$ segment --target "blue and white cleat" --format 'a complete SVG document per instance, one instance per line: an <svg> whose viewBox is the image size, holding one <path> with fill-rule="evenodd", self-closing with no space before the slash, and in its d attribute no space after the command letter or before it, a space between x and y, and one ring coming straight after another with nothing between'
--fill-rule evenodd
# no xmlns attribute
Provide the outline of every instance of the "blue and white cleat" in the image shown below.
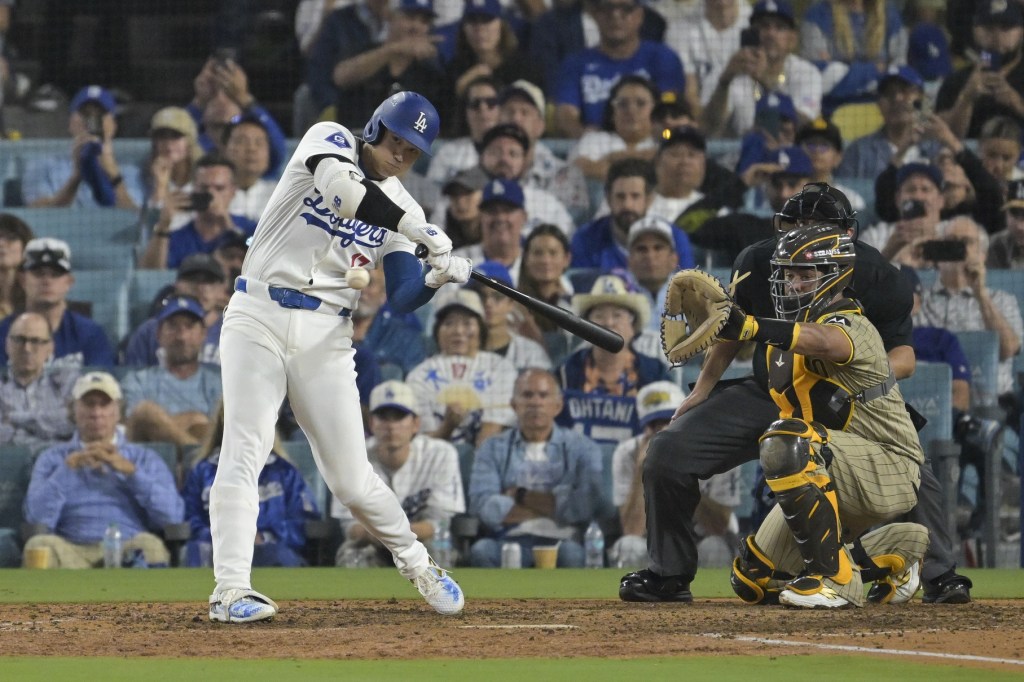
<svg viewBox="0 0 1024 682"><path fill-rule="evenodd" d="M414 578L410 580L427 602L439 613L443 615L454 615L460 613L464 606L464 595L459 585L441 568L432 559L429 565L425 568Z"/></svg>
<svg viewBox="0 0 1024 682"><path fill-rule="evenodd" d="M273 600L251 589L233 589L211 595L209 599L209 619L216 622L233 623L245 623L271 619L278 611L278 606Z"/></svg>

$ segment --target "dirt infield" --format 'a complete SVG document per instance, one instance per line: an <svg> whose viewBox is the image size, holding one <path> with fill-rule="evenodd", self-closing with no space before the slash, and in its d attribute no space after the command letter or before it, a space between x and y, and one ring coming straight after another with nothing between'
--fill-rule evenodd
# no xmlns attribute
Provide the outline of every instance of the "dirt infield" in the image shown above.
<svg viewBox="0 0 1024 682"><path fill-rule="evenodd" d="M809 647L765 643L761 639L853 646L881 650L907 650L1024 661L1024 624L1017 601L985 601L962 606L908 605L831 611L796 611L780 607L754 608L723 600L701 600L691 605L651 605L592 600L483 600L470 602L461 617L439 618L420 601L391 601L282 602L282 612L271 622L238 627L209 623L202 604L45 604L0 606L0 637L5 655L68 655L275 658L381 659L392 658L619 657L754 654L788 655L813 652ZM966 660L959 664L1002 669L1012 667L1004 663Z"/></svg>

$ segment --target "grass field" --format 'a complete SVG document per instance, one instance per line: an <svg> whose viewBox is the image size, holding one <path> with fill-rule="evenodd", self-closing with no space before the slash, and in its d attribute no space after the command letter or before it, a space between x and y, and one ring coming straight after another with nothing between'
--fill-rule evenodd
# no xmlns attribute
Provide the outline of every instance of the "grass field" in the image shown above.
<svg viewBox="0 0 1024 682"><path fill-rule="evenodd" d="M718 680L797 681L890 679L963 682L984 675L987 682L1024 679L1024 667L989 670L968 669L956 661L928 659L890 659L846 654L826 655L808 650L805 655L688 656L677 658L645 656L643 641L636 642L635 658L563 658L553 649L549 658L515 658L515 650L502 659L356 660L264 659L252 660L160 658L62 657L59 650L46 657L0 657L0 680L186 680L203 678L295 680L337 679L358 680L562 680L572 676L582 680ZM5 627L12 619L4 613L26 604L71 604L125 602L160 603L195 602L195 616L205 617L205 601L213 582L209 569L148 571L42 571L0 570L0 655L4 652ZM616 608L619 570L512 571L465 569L455 571L471 605L473 600L518 600L542 599L609 600L609 608ZM364 600L419 599L393 569L348 570L316 567L312 569L256 569L253 585L280 601L309 600ZM1024 599L1024 583L1021 570L967 570L976 586L972 593L978 599ZM692 588L696 599L731 598L726 569L701 571ZM994 651L989 656L1020 659L1020 651ZM240 626L238 638L249 637L255 630ZM686 606L676 612L686 619Z"/></svg>

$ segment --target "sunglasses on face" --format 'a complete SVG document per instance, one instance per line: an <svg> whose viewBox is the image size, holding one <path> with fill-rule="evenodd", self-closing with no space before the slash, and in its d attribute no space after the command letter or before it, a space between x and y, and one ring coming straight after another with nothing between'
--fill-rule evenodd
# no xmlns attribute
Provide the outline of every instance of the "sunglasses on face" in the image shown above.
<svg viewBox="0 0 1024 682"><path fill-rule="evenodd" d="M467 108L474 110L479 110L485 107L489 109L497 107L499 102L497 97L485 97L481 98L476 98L470 99L467 103Z"/></svg>

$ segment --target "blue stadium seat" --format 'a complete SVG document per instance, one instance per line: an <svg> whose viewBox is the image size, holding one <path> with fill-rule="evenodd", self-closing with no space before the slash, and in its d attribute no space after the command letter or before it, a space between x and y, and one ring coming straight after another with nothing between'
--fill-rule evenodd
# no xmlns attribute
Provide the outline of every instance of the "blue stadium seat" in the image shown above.
<svg viewBox="0 0 1024 682"><path fill-rule="evenodd" d="M0 447L0 528L8 528L20 531L23 521L23 502L29 483L34 456L32 449L27 446L8 445Z"/></svg>
<svg viewBox="0 0 1024 682"><path fill-rule="evenodd" d="M128 316L130 331L134 329L148 318L150 305L157 294L165 287L176 280L176 270L136 270L131 273L128 288Z"/></svg>
<svg viewBox="0 0 1024 682"><path fill-rule="evenodd" d="M971 408L992 407L998 404L999 342L995 331L980 331L958 332L957 336L971 366L972 375L971 390Z"/></svg>
<svg viewBox="0 0 1024 682"><path fill-rule="evenodd" d="M600 443L602 457L601 496L596 515L598 520L613 520L617 518L618 511L613 501L613 456L618 443Z"/></svg>
<svg viewBox="0 0 1024 682"><path fill-rule="evenodd" d="M18 216L30 226L36 236L45 236L58 238L68 242L71 247L73 265L77 268L82 267L76 260L77 252L76 247L93 243L117 243L131 245L137 240L137 233L135 227L139 218L138 211L131 209L107 208L18 208L6 210L10 213Z"/></svg>
<svg viewBox="0 0 1024 682"><path fill-rule="evenodd" d="M142 442L137 444L150 449L159 455L173 475L176 484L180 491L183 484L184 479L179 457L178 448L174 443L163 441L155 441L151 442Z"/></svg>
<svg viewBox="0 0 1024 682"><path fill-rule="evenodd" d="M74 271L75 283L69 295L69 300L87 302L91 304L91 318L103 327L112 343L116 346L120 339L124 337L128 330L128 305L126 272L119 270L103 270Z"/></svg>
<svg viewBox="0 0 1024 682"><path fill-rule="evenodd" d="M315 500L320 507L323 518L329 518L331 494L314 460L310 445L304 437L282 443L291 462L301 473Z"/></svg>
<svg viewBox="0 0 1024 682"><path fill-rule="evenodd" d="M909 378L900 380L899 384L904 400L911 405L927 419L928 423L919 434L921 442L928 453L932 441L952 440L952 372L950 366L945 363L918 362L914 374Z"/></svg>

